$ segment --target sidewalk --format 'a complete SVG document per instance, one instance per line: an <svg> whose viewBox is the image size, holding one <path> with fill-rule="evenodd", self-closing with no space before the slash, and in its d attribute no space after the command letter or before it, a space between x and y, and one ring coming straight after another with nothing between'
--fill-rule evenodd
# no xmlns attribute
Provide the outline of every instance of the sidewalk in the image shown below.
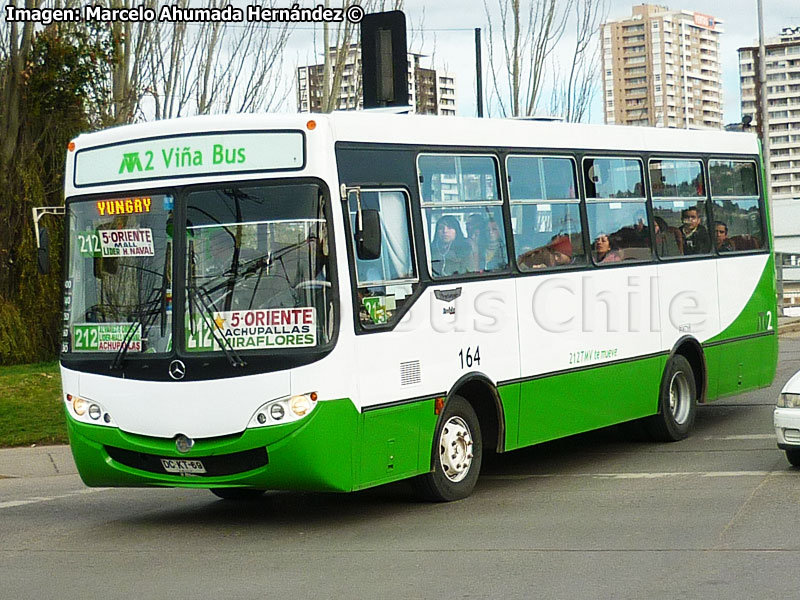
<svg viewBox="0 0 800 600"><path fill-rule="evenodd" d="M0 449L0 478L41 477L76 474L77 472L69 446L45 446L29 448L28 447L4 449Z"/></svg>
<svg viewBox="0 0 800 600"><path fill-rule="evenodd" d="M779 335L781 334L800 331L800 317L778 317L778 331Z"/></svg>

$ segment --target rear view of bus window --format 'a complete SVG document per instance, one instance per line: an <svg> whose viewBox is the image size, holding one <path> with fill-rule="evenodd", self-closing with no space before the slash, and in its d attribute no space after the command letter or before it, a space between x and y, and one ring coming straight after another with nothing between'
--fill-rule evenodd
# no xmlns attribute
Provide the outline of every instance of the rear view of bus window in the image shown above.
<svg viewBox="0 0 800 600"><path fill-rule="evenodd" d="M717 252L724 253L758 250L764 248L763 217L759 201L755 162L748 161L711 160L709 166L711 186L714 241Z"/></svg>

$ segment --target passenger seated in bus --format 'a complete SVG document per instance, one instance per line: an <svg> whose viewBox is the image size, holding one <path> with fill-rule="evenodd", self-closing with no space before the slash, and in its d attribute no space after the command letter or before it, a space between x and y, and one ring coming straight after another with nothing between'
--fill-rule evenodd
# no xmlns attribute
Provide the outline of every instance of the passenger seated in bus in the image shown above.
<svg viewBox="0 0 800 600"><path fill-rule="evenodd" d="M569 236L562 234L556 234L547 245L525 252L518 257L518 264L522 270L528 270L567 265L572 263L573 259L573 249Z"/></svg>
<svg viewBox="0 0 800 600"><path fill-rule="evenodd" d="M641 211L636 214L633 226L627 226L620 229L617 235L620 245L625 248L649 248L650 244L650 236L645 212Z"/></svg>
<svg viewBox="0 0 800 600"><path fill-rule="evenodd" d="M593 243L594 258L596 263L607 263L618 262L622 260L617 243L612 237L605 233L600 233Z"/></svg>
<svg viewBox="0 0 800 600"><path fill-rule="evenodd" d="M728 229L727 224L721 221L715 221L714 228L715 226L715 245L718 252L727 252L735 250L731 242L728 238Z"/></svg>
<svg viewBox="0 0 800 600"><path fill-rule="evenodd" d="M659 256L665 257L679 256L683 254L682 247L682 238L678 229L673 227L669 227L664 219L659 216L654 216L656 246L656 250Z"/></svg>
<svg viewBox="0 0 800 600"><path fill-rule="evenodd" d="M446 276L477 271L477 254L473 252L470 243L464 235L457 219L451 215L446 215L441 217L437 223L434 237L432 241L430 250L432 274L436 276Z"/></svg>
<svg viewBox="0 0 800 600"><path fill-rule="evenodd" d="M479 270L483 267L485 260L484 252L488 238L488 228L485 216L479 213L471 213L467 219L466 225L467 233L467 239L470 245L472 251L476 256L477 263Z"/></svg>
<svg viewBox="0 0 800 600"><path fill-rule="evenodd" d="M683 224L680 228L683 241L683 251L684 255L707 254L711 249L710 238L707 229L702 225L702 221L698 207L691 207L681 211L681 216Z"/></svg>
<svg viewBox="0 0 800 600"><path fill-rule="evenodd" d="M491 271L503 269L508 265L507 251L504 241L504 236L500 224L494 219L490 217L487 226L487 238L482 249L483 271Z"/></svg>
<svg viewBox="0 0 800 600"><path fill-rule="evenodd" d="M737 251L741 251L756 250L761 248L761 242L759 237L748 234L740 234L729 237L728 240L731 245L731 249Z"/></svg>

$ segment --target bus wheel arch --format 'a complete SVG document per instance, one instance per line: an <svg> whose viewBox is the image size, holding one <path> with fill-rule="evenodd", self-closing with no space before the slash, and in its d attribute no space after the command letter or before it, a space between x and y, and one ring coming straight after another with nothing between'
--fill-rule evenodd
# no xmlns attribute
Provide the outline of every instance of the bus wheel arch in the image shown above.
<svg viewBox="0 0 800 600"><path fill-rule="evenodd" d="M705 356L701 345L695 337L687 336L683 336L674 345L670 353L670 359L675 355L682 355L689 363L693 371L698 403L705 403L706 399L707 385L707 370Z"/></svg>
<svg viewBox="0 0 800 600"><path fill-rule="evenodd" d="M447 502L462 499L471 494L478 479L482 460L481 426L477 416L470 403L457 394L452 394L448 398L438 418L432 441L431 454L431 467L429 471L414 478L413 484L418 494L425 500L436 502Z"/></svg>
<svg viewBox="0 0 800 600"><path fill-rule="evenodd" d="M705 365L700 345L690 338L683 343L677 344L669 356L665 364L659 389L657 413L644 420L645 429L655 441L675 442L686 438L694 423L699 399L701 395L705 378Z"/></svg>
<svg viewBox="0 0 800 600"><path fill-rule="evenodd" d="M480 424L484 449L500 453L504 452L505 444L505 421L502 403L495 384L485 375L481 373L471 373L463 376L455 383L447 396L447 400L456 395L462 397L471 405L477 416Z"/></svg>

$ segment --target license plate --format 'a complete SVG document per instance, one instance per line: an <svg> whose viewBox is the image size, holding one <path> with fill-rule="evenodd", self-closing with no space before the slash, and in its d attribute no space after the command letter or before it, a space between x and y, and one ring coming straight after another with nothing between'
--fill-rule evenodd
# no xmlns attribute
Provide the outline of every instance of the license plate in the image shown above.
<svg viewBox="0 0 800 600"><path fill-rule="evenodd" d="M182 474L199 474L206 473L206 469L201 461L197 460L167 459L162 458L161 461L162 465L166 472Z"/></svg>

